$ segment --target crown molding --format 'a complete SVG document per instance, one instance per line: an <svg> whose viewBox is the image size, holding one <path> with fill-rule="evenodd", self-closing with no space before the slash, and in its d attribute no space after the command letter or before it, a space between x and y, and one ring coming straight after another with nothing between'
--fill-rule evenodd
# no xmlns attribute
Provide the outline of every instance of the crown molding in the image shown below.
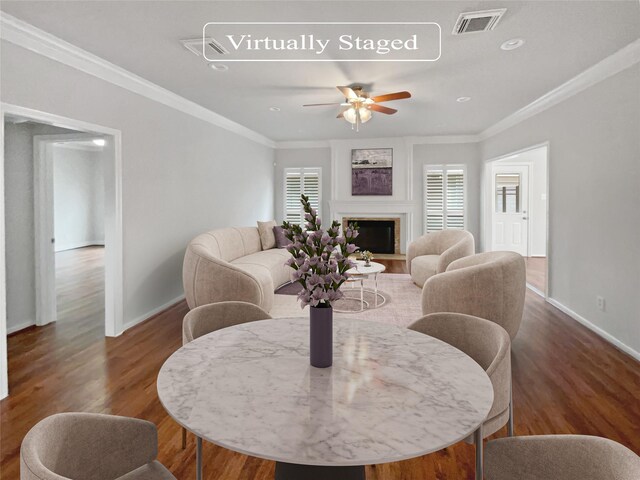
<svg viewBox="0 0 640 480"><path fill-rule="evenodd" d="M330 148L330 141L326 140L322 140L318 141L284 141L276 142L275 148L280 149L300 149L323 148Z"/></svg>
<svg viewBox="0 0 640 480"><path fill-rule="evenodd" d="M61 39L3 12L0 12L0 38L24 48L79 70L187 114L271 148L275 148L276 143L267 137L151 82Z"/></svg>
<svg viewBox="0 0 640 480"><path fill-rule="evenodd" d="M389 140L394 140L403 139L406 145L431 144L449 144L476 143L480 141L479 135L443 135L441 136L416 136L394 137L388 137ZM363 139L338 139L314 141L313 140L301 141L286 141L276 142L276 149L296 149L319 148L331 148L333 142L349 142L353 141L368 140L365 138ZM381 140L380 138L370 139L371 140Z"/></svg>
<svg viewBox="0 0 640 480"><path fill-rule="evenodd" d="M439 136L411 136L405 137L406 141L414 145L425 144L453 144L472 143L476 143L480 141L479 135L441 135Z"/></svg>
<svg viewBox="0 0 640 480"><path fill-rule="evenodd" d="M560 103L594 85L640 62L640 38L631 43L569 80L488 128L478 135L479 140L485 140L518 124Z"/></svg>

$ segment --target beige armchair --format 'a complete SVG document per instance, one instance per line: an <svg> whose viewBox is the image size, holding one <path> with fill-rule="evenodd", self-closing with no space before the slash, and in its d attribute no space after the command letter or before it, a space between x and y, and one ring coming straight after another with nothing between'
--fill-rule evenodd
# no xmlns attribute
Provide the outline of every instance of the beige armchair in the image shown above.
<svg viewBox="0 0 640 480"><path fill-rule="evenodd" d="M415 284L422 287L428 278L445 271L448 265L455 260L471 255L475 253L474 239L472 234L466 231L449 229L427 234L410 243L407 248L406 261L407 270Z"/></svg>
<svg viewBox="0 0 640 480"><path fill-rule="evenodd" d="M497 439L487 443L485 457L486 461L485 474L487 480L640 480L640 457L623 445L601 437L577 435L542 435Z"/></svg>
<svg viewBox="0 0 640 480"><path fill-rule="evenodd" d="M474 442L476 450L476 479L482 479L483 439L496 432L508 423L508 432L511 436L513 432L513 414L511 388L512 384L511 373L510 338L506 331L501 327L492 322L474 316L452 313L437 313L425 316L411 324L408 328L439 339L461 350L473 359L485 370L493 385L494 395L493 405L485 421L472 437L467 438L466 442Z"/></svg>
<svg viewBox="0 0 640 480"><path fill-rule="evenodd" d="M63 480L70 479L115 480L143 480L147 479L168 480L176 478L163 466L157 460L157 431L155 425L143 420L107 415L84 413L62 413L45 418L33 427L24 438L21 449L20 480Z"/></svg>
<svg viewBox="0 0 640 480"><path fill-rule="evenodd" d="M187 313L183 321L183 345L188 343L206 334L231 326L253 321L268 319L272 318L269 314L254 304L243 302L229 301L200 306Z"/></svg>
<svg viewBox="0 0 640 480"><path fill-rule="evenodd" d="M268 313L252 303L231 301L217 303L200 306L188 312L183 321L183 345L209 333L231 326L253 321L268 319L272 318ZM182 448L186 449L186 429L182 428ZM199 438L198 444L202 443Z"/></svg>
<svg viewBox="0 0 640 480"><path fill-rule="evenodd" d="M512 340L516 336L522 319L526 289L526 277L525 262L521 255L513 252L487 252L466 257L452 262L444 272L429 278L423 287L422 296L422 314L441 312L454 312L472 315L492 321L502 326L509 334Z"/></svg>

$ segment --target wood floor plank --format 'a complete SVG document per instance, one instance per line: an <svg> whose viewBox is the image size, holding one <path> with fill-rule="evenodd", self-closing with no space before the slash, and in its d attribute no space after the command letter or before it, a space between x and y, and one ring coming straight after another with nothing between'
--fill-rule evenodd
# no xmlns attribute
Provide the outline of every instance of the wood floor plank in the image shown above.
<svg viewBox="0 0 640 480"><path fill-rule="evenodd" d="M104 311L99 302L84 301L90 297L96 299L104 296L102 292L90 291L91 280L100 278L98 262L91 267L99 271L87 272L70 261L61 307L67 316L48 326L28 329L9 336L9 375L11 396L0 402L0 477L8 479L19 479L19 448L24 434L39 420L51 414L66 411L87 411L139 417L155 422L159 431L159 459L180 479L195 478L195 442L189 434L187 450L180 449L180 429L166 413L158 400L155 383L160 366L181 344L181 322L188 309L183 301L115 338L103 338ZM621 442L640 455L640 364L544 301L538 296L528 291L522 327L513 345L515 425L517 434L578 433L604 436ZM410 480L421 479L456 480L473 478L473 446L462 443L435 453L407 461L367 467L367 480ZM265 480L273 478L274 462L244 456L206 443L204 449L205 478L220 480L242 479ZM381 260L393 274L405 272L404 261ZM495 436L506 435L504 429Z"/></svg>

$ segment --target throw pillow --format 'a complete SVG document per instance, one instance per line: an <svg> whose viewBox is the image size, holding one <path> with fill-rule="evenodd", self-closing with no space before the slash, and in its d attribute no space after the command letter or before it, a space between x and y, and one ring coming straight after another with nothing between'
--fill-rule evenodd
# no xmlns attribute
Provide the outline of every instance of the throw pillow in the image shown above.
<svg viewBox="0 0 640 480"><path fill-rule="evenodd" d="M267 250L272 249L276 247L276 242L275 235L273 229L277 224L276 224L275 220L270 220L272 221L262 222L258 221L257 224L260 238L262 246L262 250Z"/></svg>
<svg viewBox="0 0 640 480"><path fill-rule="evenodd" d="M273 229L275 237L276 244L276 248L284 248L290 244L291 242L290 240L286 238L284 234L284 230L282 226L275 226Z"/></svg>

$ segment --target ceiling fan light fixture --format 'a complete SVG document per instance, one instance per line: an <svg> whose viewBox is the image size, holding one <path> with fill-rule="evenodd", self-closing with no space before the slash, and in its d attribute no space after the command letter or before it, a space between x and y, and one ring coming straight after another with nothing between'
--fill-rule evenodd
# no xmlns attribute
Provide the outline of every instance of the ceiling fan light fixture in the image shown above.
<svg viewBox="0 0 640 480"><path fill-rule="evenodd" d="M357 110L355 106L350 108L343 113L343 118L348 122L352 124L361 123L365 123L369 121L372 116L372 112L368 108L364 107L360 107ZM356 112L358 112L360 117L358 121Z"/></svg>
<svg viewBox="0 0 640 480"><path fill-rule="evenodd" d="M355 124L357 119L356 111L355 108L349 108L343 113L343 117L348 123Z"/></svg>
<svg viewBox="0 0 640 480"><path fill-rule="evenodd" d="M369 109L364 107L360 107L359 111L360 117L361 122L364 123L368 122L371 118L372 117L372 113Z"/></svg>

